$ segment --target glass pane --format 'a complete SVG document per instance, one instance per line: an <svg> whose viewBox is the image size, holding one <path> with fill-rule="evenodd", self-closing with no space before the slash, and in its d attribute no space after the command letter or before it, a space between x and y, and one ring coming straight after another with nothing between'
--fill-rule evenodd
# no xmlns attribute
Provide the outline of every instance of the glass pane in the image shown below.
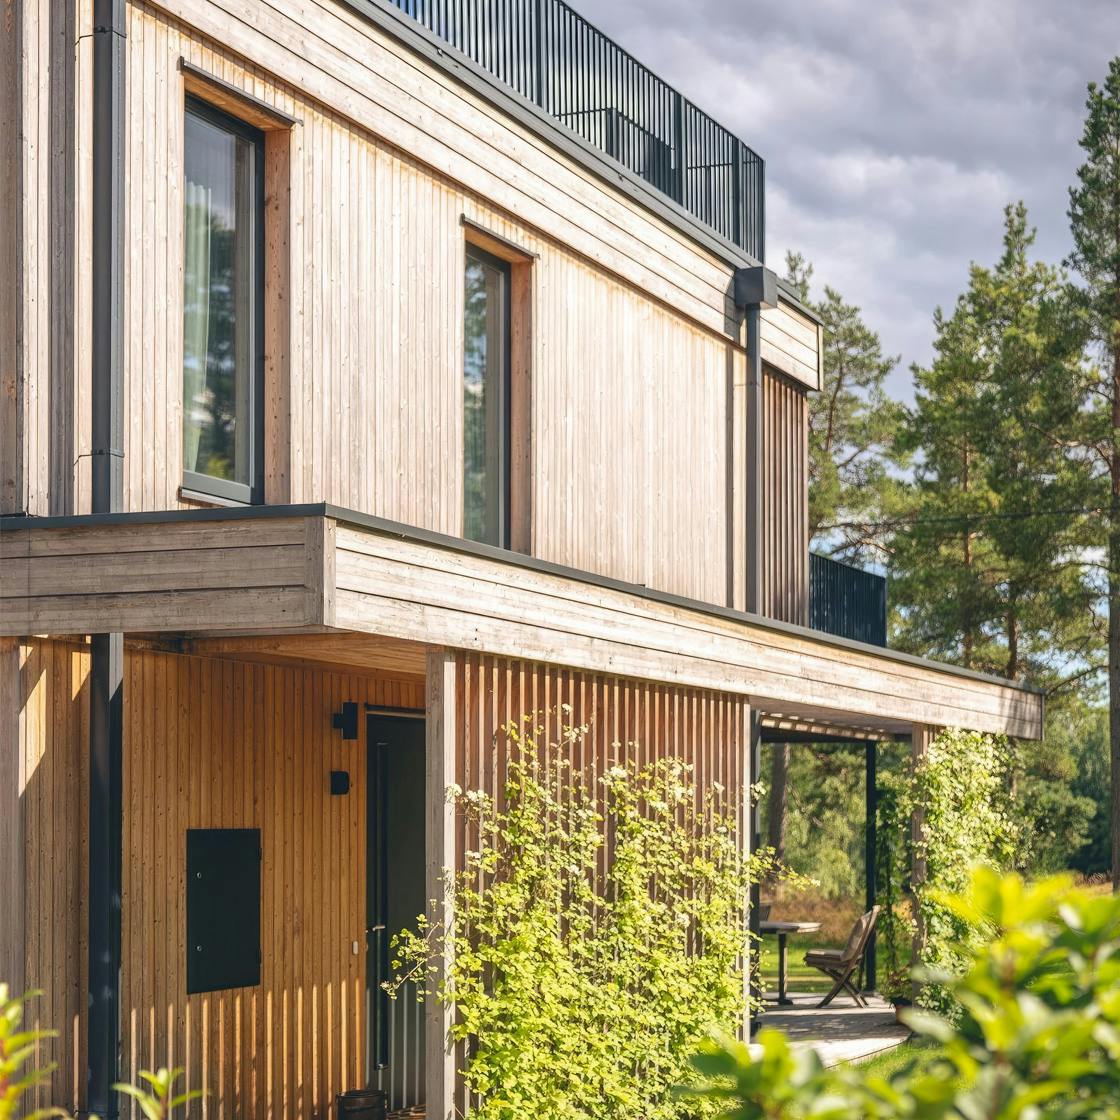
<svg viewBox="0 0 1120 1120"><path fill-rule="evenodd" d="M251 486L254 481L251 408L254 373L254 268L256 148L250 140L190 111L186 114L184 246L184 470Z"/></svg>
<svg viewBox="0 0 1120 1120"><path fill-rule="evenodd" d="M464 536L470 540L504 546L502 515L506 482L505 384L507 355L506 270L500 264L468 251L466 268L464 394Z"/></svg>

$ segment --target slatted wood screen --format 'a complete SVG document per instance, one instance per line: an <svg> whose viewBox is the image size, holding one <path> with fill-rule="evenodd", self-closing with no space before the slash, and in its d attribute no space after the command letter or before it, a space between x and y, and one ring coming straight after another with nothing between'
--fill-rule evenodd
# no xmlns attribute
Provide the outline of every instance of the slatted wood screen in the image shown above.
<svg viewBox="0 0 1120 1120"><path fill-rule="evenodd" d="M802 625L808 625L808 450L807 401L805 389L766 368L763 385L763 501L762 518L764 563L761 613L770 618Z"/></svg>
<svg viewBox="0 0 1120 1120"><path fill-rule="evenodd" d="M563 726L589 726L589 731L570 761L593 780L611 766L630 761L642 766L659 758L675 758L692 766L698 788L705 789L716 781L729 791L741 789L748 781L749 705L743 696L579 672L538 663L464 653L458 664L457 779L461 787L497 794L505 782L506 739L500 728L533 715L541 742L556 742Z"/></svg>
<svg viewBox="0 0 1120 1120"><path fill-rule="evenodd" d="M193 1114L216 1118L325 1117L337 1091L363 1083L365 950L365 729L358 742L344 743L331 727L331 714L345 700L422 709L423 683L132 650L126 656L125 707L122 1023L125 1077L163 1065L184 1065L191 1085L210 1092ZM21 743L26 769L27 983L45 989L37 1019L62 1033L43 1053L61 1066L42 1101L76 1108L82 1080L79 1012L85 1002L85 835L88 656L82 647L37 640L23 648ZM258 988L185 996L185 832L189 827L257 827L262 833L262 979ZM329 796L329 770L349 769L352 783L349 796Z"/></svg>

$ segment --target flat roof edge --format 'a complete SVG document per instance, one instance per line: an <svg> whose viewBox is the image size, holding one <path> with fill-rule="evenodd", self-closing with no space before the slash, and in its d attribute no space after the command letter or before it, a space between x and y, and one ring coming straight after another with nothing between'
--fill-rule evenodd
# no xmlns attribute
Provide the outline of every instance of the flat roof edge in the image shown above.
<svg viewBox="0 0 1120 1120"><path fill-rule="evenodd" d="M92 527L310 517L325 517L346 525L565 578L646 599L876 657L1042 697L1043 691L1030 685L884 647L864 643L728 607L654 589L504 549L413 526L320 501L316 503L53 516L0 516L0 534L18 530Z"/></svg>

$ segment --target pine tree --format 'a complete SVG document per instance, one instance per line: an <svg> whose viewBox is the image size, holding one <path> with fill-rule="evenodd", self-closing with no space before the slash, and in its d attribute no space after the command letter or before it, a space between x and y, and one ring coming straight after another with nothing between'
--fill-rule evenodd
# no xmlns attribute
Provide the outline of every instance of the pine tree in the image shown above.
<svg viewBox="0 0 1120 1120"><path fill-rule="evenodd" d="M936 359L928 369L915 369L916 403L898 445L913 457L912 507L894 540L892 599L900 608L898 631L904 645L976 668L1054 688L1093 666L1098 645L1091 570L1084 557L1092 522L1075 511L1084 505L1088 477L1071 436L1080 421L1078 386L1084 384L1083 329L1070 303L1068 282L1061 271L1029 258L1034 239L1023 204L1006 208L1003 254L993 269L972 265L969 286L950 315L936 314Z"/></svg>
<svg viewBox="0 0 1120 1120"><path fill-rule="evenodd" d="M1105 507L1108 628L1107 653L1110 720L1111 800L1111 865L1114 891L1120 889L1120 56L1112 60L1104 84L1090 83L1086 105L1087 115L1080 143L1085 158L1077 173L1077 183L1071 188L1069 214L1074 247L1068 263L1082 278L1081 298L1100 361L1099 374L1089 388L1086 433L1083 446L1107 492L1102 500Z"/></svg>
<svg viewBox="0 0 1120 1120"><path fill-rule="evenodd" d="M873 553L877 542L875 526L880 521L893 481L887 469L888 456L902 413L898 404L887 396L883 382L898 363L898 358L884 355L879 335L867 326L858 307L845 301L837 289L825 286L822 300L813 301L809 292L813 269L801 254L789 253L786 260L787 276L807 304L820 315L823 323L823 373L821 390L809 397L809 534L816 547L850 560Z"/></svg>

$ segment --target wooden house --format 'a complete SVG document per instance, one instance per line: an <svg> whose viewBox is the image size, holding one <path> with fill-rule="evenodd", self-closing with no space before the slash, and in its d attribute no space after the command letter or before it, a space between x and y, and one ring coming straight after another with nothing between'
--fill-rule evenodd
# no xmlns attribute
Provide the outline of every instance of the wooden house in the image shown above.
<svg viewBox="0 0 1120 1120"><path fill-rule="evenodd" d="M589 768L630 750L688 761L700 782L744 789L766 729L923 743L939 725L1040 736L1043 700L1023 687L808 629L807 400L819 381L820 324L763 263L763 163L751 149L557 0L5 0L0 34L0 980L45 991L36 1015L57 1030L50 1102L115 1116L111 1081L162 1065L185 1065L190 1085L210 1091L198 1115L244 1119L329 1116L337 1093L381 1078L397 1104L449 1116L456 1083L439 1004L383 1006L376 989L386 926L423 906L458 856L446 785L493 787L500 779L499 726L526 713L590 723Z"/></svg>

